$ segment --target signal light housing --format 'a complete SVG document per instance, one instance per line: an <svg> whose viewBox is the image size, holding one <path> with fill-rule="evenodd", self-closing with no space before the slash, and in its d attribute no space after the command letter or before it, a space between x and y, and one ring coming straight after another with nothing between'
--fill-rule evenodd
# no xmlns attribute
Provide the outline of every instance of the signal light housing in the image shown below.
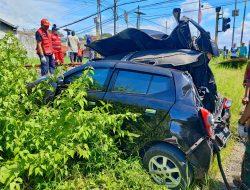
<svg viewBox="0 0 250 190"><path fill-rule="evenodd" d="M223 18L222 23L222 30L223 32L227 31L230 27L230 25L231 19L229 18Z"/></svg>

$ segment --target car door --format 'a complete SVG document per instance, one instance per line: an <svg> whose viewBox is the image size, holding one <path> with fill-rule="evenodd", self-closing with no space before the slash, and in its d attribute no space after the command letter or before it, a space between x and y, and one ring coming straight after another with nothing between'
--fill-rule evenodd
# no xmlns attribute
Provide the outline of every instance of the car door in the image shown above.
<svg viewBox="0 0 250 190"><path fill-rule="evenodd" d="M150 142L157 140L161 140L167 137L169 133L168 123L169 119L168 112L174 103L175 99L175 90L173 80L173 78L149 73L131 70L120 69L116 69L113 75L107 92L105 95L104 100L112 103L117 113L123 113L127 111L139 114L136 122L128 121L124 123L124 127L125 127L130 131L141 136L133 143L123 142L123 148L129 151L137 151L141 149L144 145Z"/></svg>

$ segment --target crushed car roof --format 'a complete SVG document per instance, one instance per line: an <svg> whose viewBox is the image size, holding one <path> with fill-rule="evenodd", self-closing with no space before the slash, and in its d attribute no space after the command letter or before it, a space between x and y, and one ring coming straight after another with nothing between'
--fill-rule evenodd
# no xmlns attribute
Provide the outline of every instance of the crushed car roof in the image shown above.
<svg viewBox="0 0 250 190"><path fill-rule="evenodd" d="M184 20L180 21L176 27L172 32L167 38L160 39L156 39L141 30L133 28L129 28L109 38L104 39L95 41L88 45L87 46L99 53L101 55L105 57L129 53L137 51L154 50L158 49L171 50L178 50L183 49L198 50L198 51L211 53L212 55L219 56L217 45L211 40L210 34L203 29L200 25L191 19L185 17ZM190 23L194 25L200 33L200 35L195 41L192 37L189 25Z"/></svg>
<svg viewBox="0 0 250 190"><path fill-rule="evenodd" d="M93 42L89 45L90 48L96 51L103 56L108 56L138 51L157 49L165 49L169 50L174 49L190 49L191 44L191 40L190 42L183 43L179 42L179 39L174 37L163 40L155 39L144 32L140 30L133 28L129 28L109 38L104 39Z"/></svg>

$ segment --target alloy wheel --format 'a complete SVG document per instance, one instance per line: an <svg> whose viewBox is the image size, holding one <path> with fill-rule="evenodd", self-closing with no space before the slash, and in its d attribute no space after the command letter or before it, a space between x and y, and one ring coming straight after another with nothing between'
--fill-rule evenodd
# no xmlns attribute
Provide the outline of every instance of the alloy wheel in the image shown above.
<svg viewBox="0 0 250 190"><path fill-rule="evenodd" d="M181 182L181 176L180 171L177 165L169 158L165 156L159 155L151 158L149 162L149 172L156 183L164 185L162 184L164 184L169 188L174 188L178 186Z"/></svg>

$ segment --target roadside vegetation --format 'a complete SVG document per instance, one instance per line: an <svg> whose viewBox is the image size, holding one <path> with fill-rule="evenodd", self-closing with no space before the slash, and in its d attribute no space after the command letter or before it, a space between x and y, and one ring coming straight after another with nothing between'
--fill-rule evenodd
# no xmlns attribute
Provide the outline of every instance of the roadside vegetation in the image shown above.
<svg viewBox="0 0 250 190"><path fill-rule="evenodd" d="M28 94L26 84L33 81L37 78L37 74L36 70L31 68L27 69L23 66L27 63L27 58L25 52L21 47L17 40L12 35L7 35L4 39L0 41L0 154L0 189L132 189L165 189L153 183L148 174L142 168L139 158L123 158L122 153L118 148L116 142L125 138L133 140L136 135L130 133L125 129L120 128L124 119L136 119L136 115L130 113L118 114L112 114L112 106L104 104L92 110L88 110L88 101L84 98L86 95L86 90L92 81L87 72L85 73L56 99L53 105L46 105L42 104L43 98L43 92L50 87L45 83L35 88L32 93Z"/></svg>
<svg viewBox="0 0 250 190"><path fill-rule="evenodd" d="M26 84L35 80L38 76L35 68L27 68L23 66L33 60L26 58L26 53L15 38L8 34L0 43L0 158L0 189L90 189L165 189L165 187L156 185L143 168L139 157L131 158L124 158L116 143L124 138L133 140L137 135L130 133L121 127L124 119L136 119L136 115L130 113L118 114L113 114L111 105L104 104L92 110L88 109L88 102L85 98L87 89L92 81L87 72L69 87L63 94L58 97L52 105L42 105L44 89L50 88L49 84L44 83L35 88L30 95L27 91ZM236 127L239 113L241 109L241 99L243 92L242 84L245 66L237 68L229 68L218 64L223 58L215 58L210 64L214 73L218 87L218 91L224 96L233 100L231 126L234 135L228 146L222 153L222 159L229 155L236 139ZM218 172L216 161L205 183L208 189L216 189L214 177Z"/></svg>

